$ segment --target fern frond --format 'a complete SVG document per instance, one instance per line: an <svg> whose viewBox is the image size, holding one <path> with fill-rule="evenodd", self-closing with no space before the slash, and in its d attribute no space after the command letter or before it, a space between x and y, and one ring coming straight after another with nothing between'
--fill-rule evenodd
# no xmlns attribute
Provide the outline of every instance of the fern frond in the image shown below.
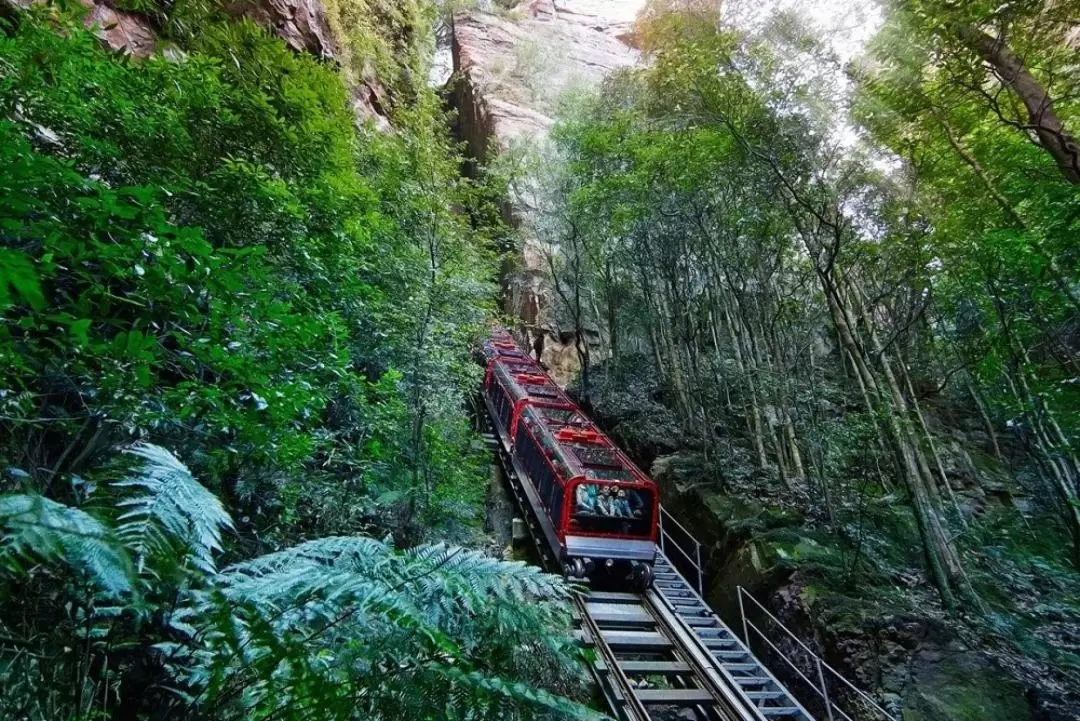
<svg viewBox="0 0 1080 721"><path fill-rule="evenodd" d="M486 695L491 695L555 714L559 719L578 719L586 721L602 721L608 717L585 706L523 683L511 681L495 676L486 675L476 671L465 671L450 665L433 664L432 669L454 683ZM470 705L476 703L475 694L469 694L462 697L463 702Z"/></svg>
<svg viewBox="0 0 1080 721"><path fill-rule="evenodd" d="M581 707L536 688L571 688L579 675L563 581L524 565L497 561L470 550L437 544L402 553L373 538L324 538L228 567L213 577L211 587L194 593L195 608L179 610L171 624L201 644L184 660L189 687L204 689L201 698L210 704L230 688L243 687L236 712L247 717L289 716L318 708L320 718L456 718L494 721L509 718L587 718ZM197 618L210 619L210 624L195 632Z"/></svg>
<svg viewBox="0 0 1080 721"><path fill-rule="evenodd" d="M117 596L128 593L132 590L130 558L117 545L115 538L103 524L82 510L64 505L38 495L10 495L0 497L0 527L3 531L3 539L0 548L0 563L10 571L23 572L22 560L49 561L64 560L72 569L86 574L92 582L108 595Z"/></svg>
<svg viewBox="0 0 1080 721"><path fill-rule="evenodd" d="M131 487L142 489L145 494L123 500L118 505L127 510L118 518L117 535L138 559L139 573L143 572L148 556L172 553L171 541L175 540L186 546L195 565L205 572L215 572L213 553L221 550L222 531L233 527L232 520L217 497L196 481L187 467L167 450L153 444L137 444L124 451L143 459L143 464L135 475L112 485L122 488Z"/></svg>
<svg viewBox="0 0 1080 721"><path fill-rule="evenodd" d="M409 550L406 555L410 560L411 570L415 573L431 568L440 568L444 574L449 574L457 590L480 596L493 596L501 599L544 600L567 599L570 594L568 587L558 578L519 561L499 561L476 551L461 549L452 549L441 543Z"/></svg>
<svg viewBox="0 0 1080 721"><path fill-rule="evenodd" d="M251 560L234 564L223 571L224 576L259 576L301 566L314 565L331 566L340 570L371 574L393 557L393 551L385 544L370 537L327 537L306 542L285 550L264 555Z"/></svg>

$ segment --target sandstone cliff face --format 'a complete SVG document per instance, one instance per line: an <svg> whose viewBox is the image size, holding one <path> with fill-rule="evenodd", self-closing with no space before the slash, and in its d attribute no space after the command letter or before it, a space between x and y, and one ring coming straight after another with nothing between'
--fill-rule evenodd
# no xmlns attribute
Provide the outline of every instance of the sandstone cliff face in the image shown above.
<svg viewBox="0 0 1080 721"><path fill-rule="evenodd" d="M455 17L453 39L454 68L461 72L472 93L471 99L478 117L483 116L483 123L473 127L506 148L515 140L543 135L551 124L550 110L552 101L562 92L577 85L594 85L615 69L631 65L637 60L637 52L624 42L635 14L643 2L636 0L601 2L597 0L528 0L507 13L478 12ZM475 153L482 157L487 144L472 146Z"/></svg>
<svg viewBox="0 0 1080 721"><path fill-rule="evenodd" d="M150 55L154 50L158 39L155 32L146 19L128 12L117 10L107 4L95 2L91 0L79 0L89 11L85 18L87 25L95 28L98 35L110 48L140 57Z"/></svg>
<svg viewBox="0 0 1080 721"><path fill-rule="evenodd" d="M318 57L332 59L335 55L335 44L332 36L324 7L321 0L259 0L255 2L243 2L232 5L229 10L233 15L244 16L269 29L281 38L292 50L309 53Z"/></svg>
<svg viewBox="0 0 1080 721"><path fill-rule="evenodd" d="M595 86L614 70L634 65L639 53L630 45L630 26L645 0L526 0L508 12L476 12L455 17L452 42L453 64L460 77L451 97L459 115L460 132L472 156L483 162L493 147L498 152L543 141L553 122L552 111L560 95L575 88ZM510 198L510 220L523 230L525 238L520 265L504 277L503 312L521 319L530 345L542 341L542 359L558 382L565 385L577 371L579 365L573 337L557 326L551 312L551 292L541 283L545 264L535 233L531 229L532 210L524 196ZM589 343L598 340L590 334Z"/></svg>
<svg viewBox="0 0 1080 721"><path fill-rule="evenodd" d="M77 0L88 10L84 18L87 27L93 28L102 41L112 50L129 54L138 57L145 57L154 52L158 41L158 36L150 23L139 15L114 8L111 3L94 0ZM38 4L38 0L0 0L0 18Z"/></svg>

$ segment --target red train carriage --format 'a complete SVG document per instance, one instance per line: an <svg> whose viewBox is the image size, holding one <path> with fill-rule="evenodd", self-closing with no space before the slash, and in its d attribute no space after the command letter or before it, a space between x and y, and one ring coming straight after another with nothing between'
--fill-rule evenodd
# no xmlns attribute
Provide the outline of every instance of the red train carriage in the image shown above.
<svg viewBox="0 0 1080 721"><path fill-rule="evenodd" d="M569 576L583 578L608 577L644 588L651 584L660 500L655 486L577 407L537 364L516 346L509 334L501 331L485 344L483 354L488 366L482 393L502 442L512 457L523 482L531 485L530 497L550 545Z"/></svg>

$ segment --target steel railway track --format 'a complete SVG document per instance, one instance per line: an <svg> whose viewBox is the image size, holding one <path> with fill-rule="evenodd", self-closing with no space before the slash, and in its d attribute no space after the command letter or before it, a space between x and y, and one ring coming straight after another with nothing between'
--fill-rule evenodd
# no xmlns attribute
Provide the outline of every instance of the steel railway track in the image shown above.
<svg viewBox="0 0 1080 721"><path fill-rule="evenodd" d="M577 617L581 642L595 650L596 658L592 671L613 715L621 721L660 721L668 719L693 719L697 721L814 721L811 716L715 614L658 548L655 566L656 582L646 594L592 591L577 598ZM558 573L557 559L552 559L546 539L555 535L545 514L535 511L541 507L532 484L524 480L525 472L497 435L488 431L484 440L499 458L516 501L521 508L544 565Z"/></svg>
<svg viewBox="0 0 1080 721"><path fill-rule="evenodd" d="M644 594L600 592L594 591L577 598L581 637L584 644L595 649L597 659L592 672L614 716L621 721L656 721L674 718L702 721L811 721L811 717L706 606L681 595L682 588L674 586L655 588ZM690 587L679 577L683 588Z"/></svg>

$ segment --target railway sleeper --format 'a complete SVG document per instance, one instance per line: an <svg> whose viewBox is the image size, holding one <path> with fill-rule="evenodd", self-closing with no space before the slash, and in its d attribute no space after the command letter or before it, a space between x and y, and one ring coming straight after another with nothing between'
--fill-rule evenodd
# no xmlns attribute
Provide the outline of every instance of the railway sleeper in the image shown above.
<svg viewBox="0 0 1080 721"><path fill-rule="evenodd" d="M636 631L610 631L602 630L603 640L612 650L642 649L649 650L673 648L673 642L658 632Z"/></svg>
<svg viewBox="0 0 1080 721"><path fill-rule="evenodd" d="M662 705L667 706L697 706L706 705L711 706L716 704L716 699L707 689L692 688L690 689L650 689L637 691L636 695L639 701L645 705L650 706Z"/></svg>
<svg viewBox="0 0 1080 721"><path fill-rule="evenodd" d="M620 670L627 675L640 675L673 676L692 675L692 670L688 663L680 661L620 661L619 666Z"/></svg>

